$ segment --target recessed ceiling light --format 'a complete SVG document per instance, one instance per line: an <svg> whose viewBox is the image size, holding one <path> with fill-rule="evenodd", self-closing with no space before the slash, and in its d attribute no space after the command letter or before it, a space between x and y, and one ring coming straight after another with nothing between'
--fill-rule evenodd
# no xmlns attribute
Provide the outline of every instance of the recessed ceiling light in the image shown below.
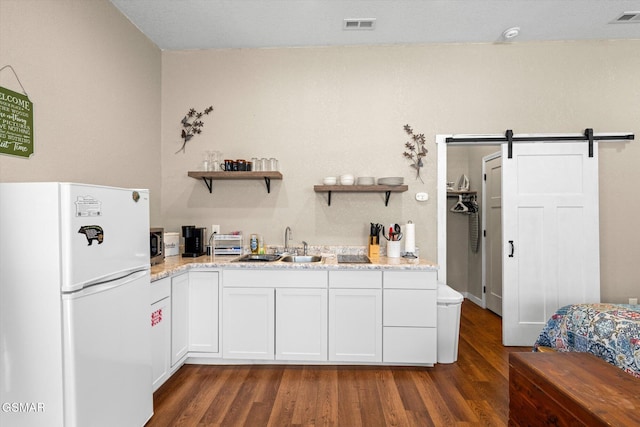
<svg viewBox="0 0 640 427"><path fill-rule="evenodd" d="M511 40L518 36L520 31L520 27L511 27L502 32L502 36L504 40Z"/></svg>

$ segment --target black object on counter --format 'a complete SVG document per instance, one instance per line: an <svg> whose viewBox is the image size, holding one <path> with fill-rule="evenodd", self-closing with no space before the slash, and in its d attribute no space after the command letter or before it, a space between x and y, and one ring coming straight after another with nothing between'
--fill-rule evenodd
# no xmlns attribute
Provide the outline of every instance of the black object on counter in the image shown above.
<svg viewBox="0 0 640 427"><path fill-rule="evenodd" d="M205 228L197 228L194 226L182 226L182 232L185 243L183 257L197 257L201 256L205 254L205 247L204 243L205 235Z"/></svg>

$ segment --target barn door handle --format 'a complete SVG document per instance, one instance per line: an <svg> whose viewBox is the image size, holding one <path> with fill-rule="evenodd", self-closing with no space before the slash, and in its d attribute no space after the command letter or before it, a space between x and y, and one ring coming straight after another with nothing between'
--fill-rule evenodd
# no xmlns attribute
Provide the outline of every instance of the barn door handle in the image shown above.
<svg viewBox="0 0 640 427"><path fill-rule="evenodd" d="M514 257L514 252L515 250L514 245L514 241L512 240L510 240L508 241L511 247L511 253L507 256L510 257Z"/></svg>

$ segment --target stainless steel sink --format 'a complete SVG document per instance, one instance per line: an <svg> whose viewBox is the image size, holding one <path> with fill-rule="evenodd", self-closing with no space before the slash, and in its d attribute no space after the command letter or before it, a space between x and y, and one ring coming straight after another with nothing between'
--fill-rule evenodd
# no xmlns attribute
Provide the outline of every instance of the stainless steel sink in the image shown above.
<svg viewBox="0 0 640 427"><path fill-rule="evenodd" d="M313 263L322 261L322 257L317 255L311 256L296 256L290 255L282 258L283 263L284 262L299 263Z"/></svg>
<svg viewBox="0 0 640 427"><path fill-rule="evenodd" d="M233 262L271 262L278 261L281 257L280 255L268 254L246 254L232 261Z"/></svg>

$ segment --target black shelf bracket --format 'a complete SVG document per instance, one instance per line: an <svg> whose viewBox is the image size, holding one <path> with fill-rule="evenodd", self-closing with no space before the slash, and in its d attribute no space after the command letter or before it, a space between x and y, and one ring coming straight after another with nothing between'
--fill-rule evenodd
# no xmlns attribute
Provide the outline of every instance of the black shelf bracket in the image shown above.
<svg viewBox="0 0 640 427"><path fill-rule="evenodd" d="M265 176L264 179L267 189L268 194L270 194L270 186L271 180L270 178Z"/></svg>
<svg viewBox="0 0 640 427"><path fill-rule="evenodd" d="M508 158L510 159L512 158L513 144L513 132L511 129L507 129L505 135L508 145Z"/></svg>
<svg viewBox="0 0 640 427"><path fill-rule="evenodd" d="M389 198L390 200L391 191L386 191L385 194L385 206L388 206Z"/></svg>
<svg viewBox="0 0 640 427"><path fill-rule="evenodd" d="M203 180L208 189L210 194L212 193L212 181L214 181L210 178L202 177Z"/></svg>

